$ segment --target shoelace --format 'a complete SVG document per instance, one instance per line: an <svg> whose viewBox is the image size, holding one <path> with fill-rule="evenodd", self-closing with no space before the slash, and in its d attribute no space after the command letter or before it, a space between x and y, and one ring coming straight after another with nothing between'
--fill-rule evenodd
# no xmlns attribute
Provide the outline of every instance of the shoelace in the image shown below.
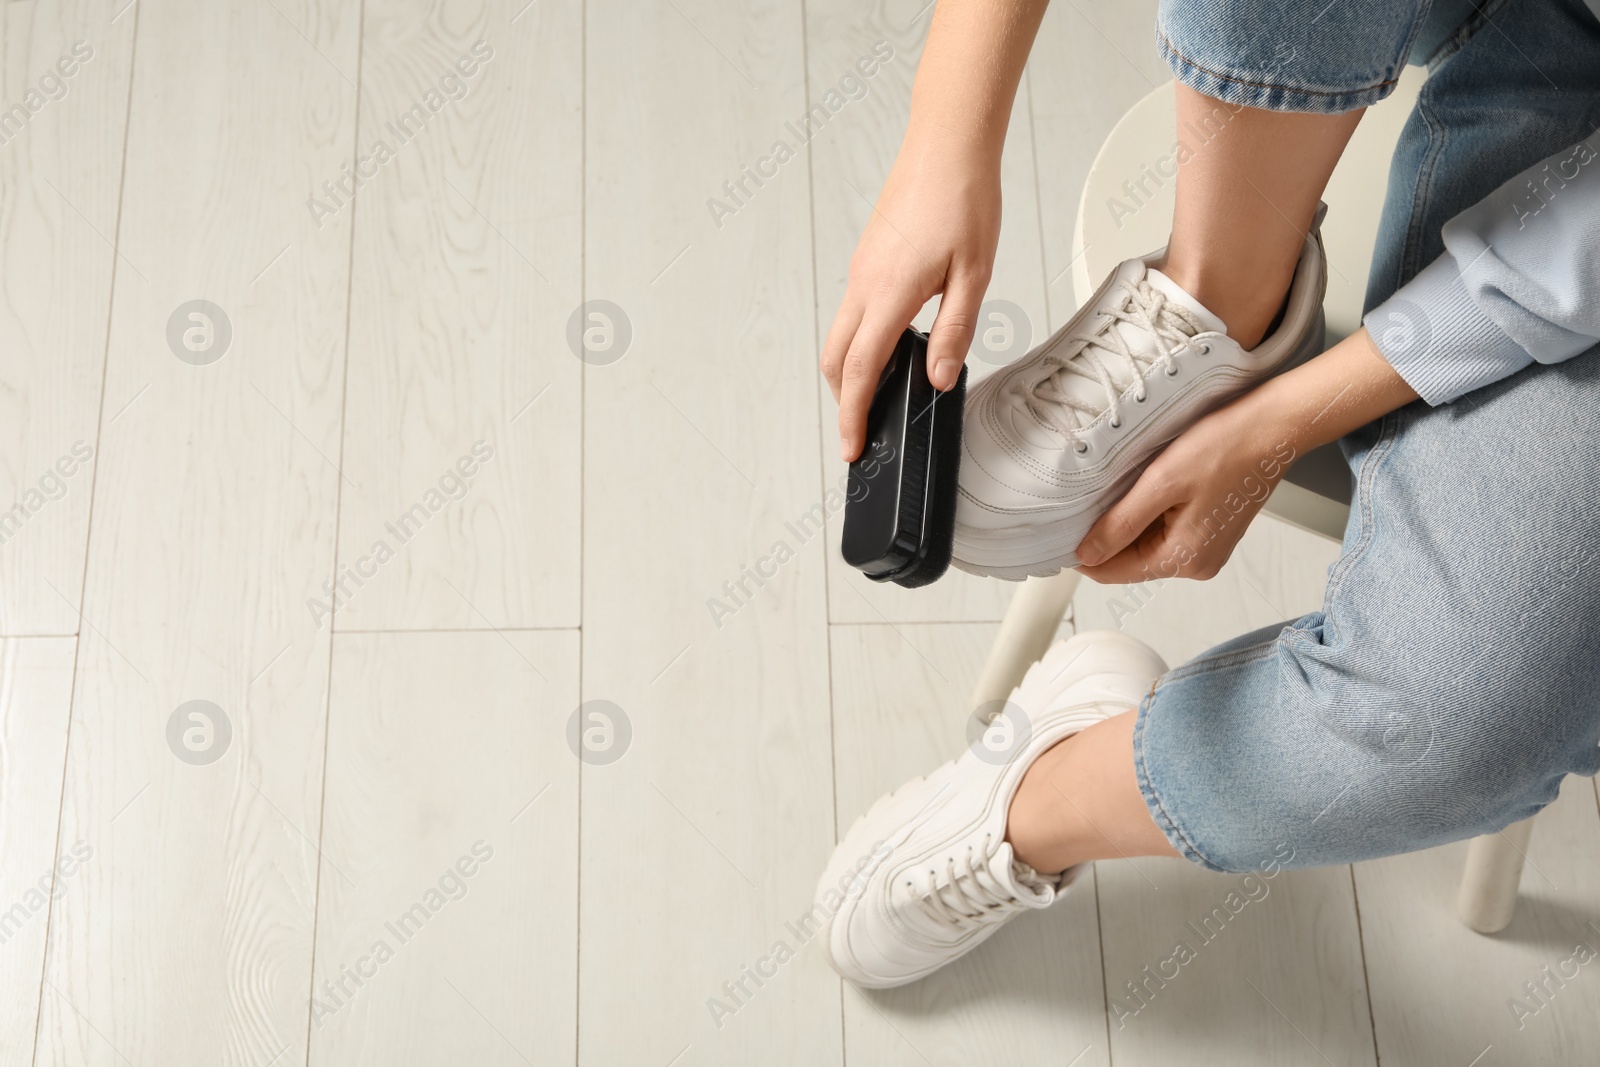
<svg viewBox="0 0 1600 1067"><path fill-rule="evenodd" d="M1141 278L1136 284L1122 283L1125 300L1108 309L1100 326L1091 333L1067 339L1044 355L1043 362L1056 368L1028 388L1023 399L1036 418L1071 441L1078 452L1085 451L1077 432L1108 410L1114 427L1121 424L1120 393L1107 359L1119 360L1137 381L1147 368L1159 364L1168 375L1176 373L1175 357L1204 327L1188 310L1169 301L1166 295ZM1099 383L1105 393L1105 404L1099 407L1064 389L1066 376L1079 376ZM1162 344L1159 355L1135 351L1116 326L1125 322L1152 334ZM1073 414L1069 422L1059 419L1063 411ZM1144 400L1142 386L1135 399Z"/></svg>
<svg viewBox="0 0 1600 1067"><path fill-rule="evenodd" d="M1027 906L988 869L986 856L977 855L970 848L961 863L953 856L948 858L944 869L945 883L939 884L936 871L927 872L918 890L919 902L928 916L940 924L960 931L987 924L1003 921Z"/></svg>

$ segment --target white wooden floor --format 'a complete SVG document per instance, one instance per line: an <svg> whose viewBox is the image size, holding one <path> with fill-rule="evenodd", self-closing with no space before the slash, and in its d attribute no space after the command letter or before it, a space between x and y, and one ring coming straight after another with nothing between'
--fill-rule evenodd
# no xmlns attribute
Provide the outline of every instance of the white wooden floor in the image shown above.
<svg viewBox="0 0 1600 1067"><path fill-rule="evenodd" d="M1128 993L1236 884L1174 861L1105 864L1060 906L922 985L878 996L843 987L787 924L801 916L837 831L876 795L959 748L967 694L1012 587L957 575L918 593L868 584L836 560L837 516L818 534L813 510L843 475L814 358L904 123L927 0L349 0L8 0L0 15L0 383L0 1065L744 1065L1589 1064L1600 1049L1600 977L1566 961L1600 939L1600 816L1592 783L1576 780L1536 828L1518 919L1497 939L1470 935L1451 914L1462 848L1281 877L1143 1005ZM1007 222L991 296L1020 305L1040 338L1073 310L1068 244L1081 181L1098 142L1127 105L1167 78L1150 43L1154 0L1064 0L1053 7L1018 102L1005 167ZM1124 624L1176 662L1223 638L1315 607L1333 547L1262 519L1217 581L1165 588ZM1116 591L1085 585L1074 611L1080 626L1112 625ZM354 159L364 182L353 201L335 188ZM594 328L584 361L568 338Z"/></svg>

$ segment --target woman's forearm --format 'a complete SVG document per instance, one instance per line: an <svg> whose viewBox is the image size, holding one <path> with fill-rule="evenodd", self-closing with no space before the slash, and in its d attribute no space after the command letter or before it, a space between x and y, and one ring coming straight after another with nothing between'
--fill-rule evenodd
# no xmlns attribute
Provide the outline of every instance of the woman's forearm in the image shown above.
<svg viewBox="0 0 1600 1067"><path fill-rule="evenodd" d="M954 388L972 341L981 305L993 268L1001 221L1000 159L1016 92L1046 0L939 0L915 79L908 131L850 262L849 283L824 345L821 368L838 401L841 458L851 462L862 453L872 396L904 329L934 296L941 298L928 343L928 378L938 390Z"/></svg>
<svg viewBox="0 0 1600 1067"><path fill-rule="evenodd" d="M939 0L916 75L907 141L930 145L938 150L955 152L998 168L1014 97L1048 0Z"/></svg>
<svg viewBox="0 0 1600 1067"><path fill-rule="evenodd" d="M1417 394L1385 360L1363 328L1319 356L1294 369L1270 379L1230 406L1230 415L1239 420L1238 425L1288 443L1298 456L1332 441L1417 399Z"/></svg>

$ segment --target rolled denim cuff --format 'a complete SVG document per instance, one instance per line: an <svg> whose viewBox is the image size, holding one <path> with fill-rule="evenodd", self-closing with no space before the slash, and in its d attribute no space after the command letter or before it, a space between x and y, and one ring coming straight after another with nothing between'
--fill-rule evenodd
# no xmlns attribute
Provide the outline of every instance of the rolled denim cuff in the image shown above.
<svg viewBox="0 0 1600 1067"><path fill-rule="evenodd" d="M1442 404L1515 373L1533 362L1533 357L1478 307L1469 293L1453 256L1447 252L1417 274L1409 283L1365 316L1363 323L1376 347L1400 376L1430 405Z"/></svg>
<svg viewBox="0 0 1600 1067"><path fill-rule="evenodd" d="M1156 31L1158 49L1178 80L1199 93L1233 105L1280 111L1337 113L1371 105L1390 95L1397 83L1424 16L1416 0L1344 0L1324 7L1319 3L1274 4L1263 0L1161 0Z"/></svg>

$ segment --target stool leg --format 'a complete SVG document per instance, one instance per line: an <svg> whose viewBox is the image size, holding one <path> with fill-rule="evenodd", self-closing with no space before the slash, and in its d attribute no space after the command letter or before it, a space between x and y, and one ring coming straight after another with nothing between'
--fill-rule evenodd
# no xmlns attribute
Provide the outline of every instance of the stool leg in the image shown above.
<svg viewBox="0 0 1600 1067"><path fill-rule="evenodd" d="M1019 586L1009 606L972 697L972 707L977 708L989 702L1005 700L1020 681L1027 668L1039 659L1048 648L1081 578L1077 571L1068 569L1047 578L1029 578Z"/></svg>
<svg viewBox="0 0 1600 1067"><path fill-rule="evenodd" d="M1509 924L1516 908L1518 890L1533 823L1531 818L1508 827L1499 833L1480 836L1471 841L1458 899L1458 914L1465 925L1478 932L1488 934L1499 932Z"/></svg>

